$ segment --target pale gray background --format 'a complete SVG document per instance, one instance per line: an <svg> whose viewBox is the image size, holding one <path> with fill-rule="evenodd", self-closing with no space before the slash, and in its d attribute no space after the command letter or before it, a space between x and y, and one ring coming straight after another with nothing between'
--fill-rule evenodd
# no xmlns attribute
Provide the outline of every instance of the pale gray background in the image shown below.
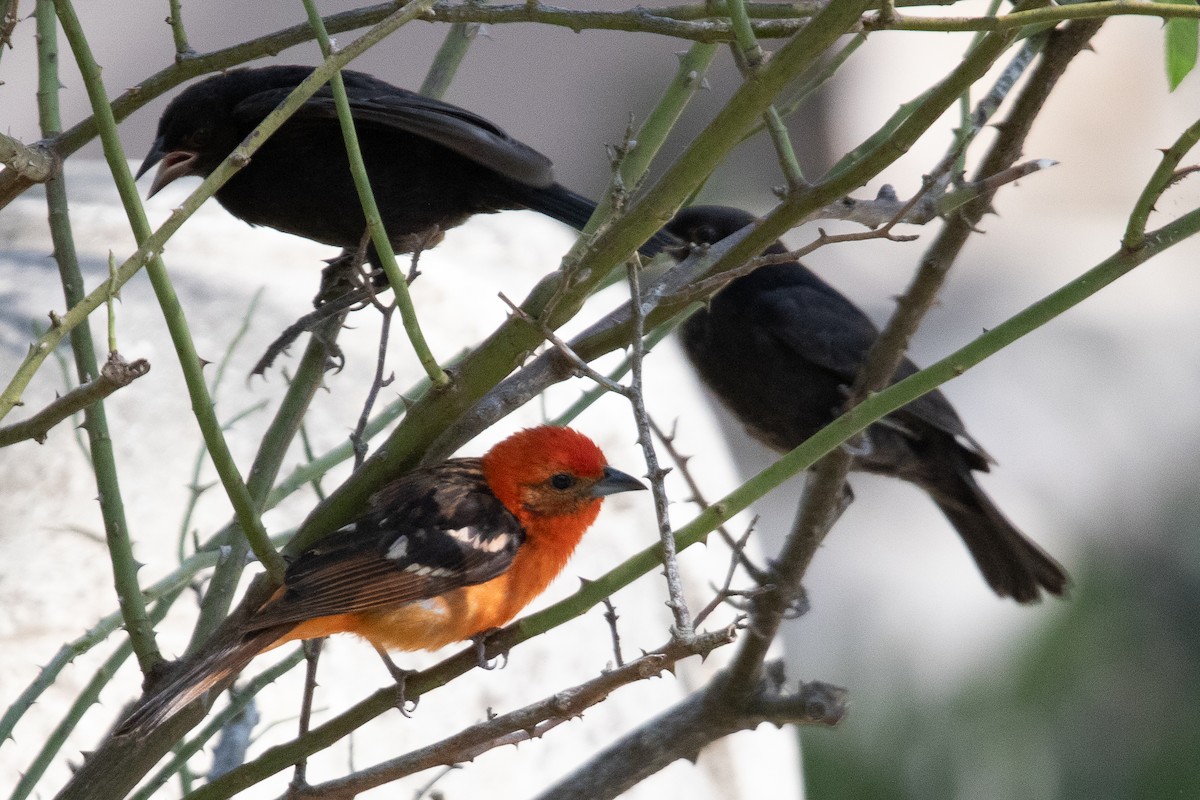
<svg viewBox="0 0 1200 800"><path fill-rule="evenodd" d="M1073 571L1082 594L1097 562L1126 573L1162 575L1162 563L1194 577L1199 559L1190 523L1159 523L1168 506L1194 507L1200 351L1197 245L1189 241L945 388L973 432L1001 462L984 484L1010 516ZM1164 148L1192 121L1200 94L1195 74L1175 96L1165 93L1157 20L1115 19L1071 69L1030 141L1027 154L1064 163L1006 190L961 263L912 349L919 363L936 359L1086 270L1117 248L1126 213ZM946 523L920 493L894 482L859 477L854 481L859 499L818 556L807 583L815 610L789 627L795 677L826 679L852 688L855 710L840 736L860 736L898 693L938 699L962 682L999 674L1021 639L1067 607L1019 608L991 597ZM602 145L619 140L629 114L643 115L672 71L680 43L649 37L512 25L490 29L473 49L447 99L480 112L553 158L561 182L588 194L602 189L608 165ZM107 610L102 552L63 532L63 515L4 491L5 519L20 521L0 535L12 573L0 580L11 619L4 631L6 662L0 705L19 690L60 641L79 632L78 615L58 616L83 590L75 573L64 588L50 588L64 557L87 562L99 592L85 608ZM826 134L796 133L811 170L857 142L960 57L965 36L889 34L875 36L826 97ZM269 275L296 284L272 300L281 319L302 310L315 276L297 271L260 273L268 255L312 261L330 251L243 227L212 206L166 253L180 282L194 284L193 302L216 304L210 349L229 336L228 305L236 307ZM443 298L472 313L438 314L432 279L420 303L439 319L480 320L480 330L433 332L466 344L504 313L493 292L522 296L509 282L515 260L531 259L527 279L551 268L566 242L552 225L538 226L538 253L499 244L526 235L522 214L505 214L466 225L444 245L445 269L458 272ZM172 52L163 3L80 4L93 41L112 94L166 63ZM25 319L60 305L37 231L39 209L0 211L0 249L14 259L3 274L5 375L27 342ZM923 240L914 244L870 243L819 252L808 262L882 320L933 231L917 231ZM712 498L735 486L724 448L671 348L656 356L648 389L666 421L676 415ZM155 372L120 400L115 415L134 475L162 451L162 442L137 441L158 380L177 393L178 379L158 331L121 339L125 355L153 357ZM302 20L298 5L212 3L185 7L193 46L207 50ZM703 199L765 210L778 175L769 147L744 146L710 183ZM32 95L31 22L23 23L0 65L0 124L27 141L36 137ZM353 65L405 86L416 87L444 29L417 22ZM165 498L130 498L140 550L171 551L147 541L159 524L174 532L185 472L161 468ZM0 470L46 481L73 452L62 429L43 447L25 445L0 453ZM886 173L902 195L911 193L945 147L946 137L931 136ZM611 401L577 423L586 430L608 430L615 464L633 464L624 407ZM118 213L77 203L75 212L103 222L93 249L93 269L110 247L121 257L130 250ZM737 82L723 52L705 93L689 112L690 130L710 117ZM640 522L611 553L571 565L570 574L591 574L649 537L649 504L629 500ZM164 97L121 126L130 158L141 160ZM777 536L790 520L796 491L788 488L758 508L765 537ZM996 797L1005 785L965 739L953 756ZM1195 177L1169 192L1152 222L1195 207L1200 193ZM651 619L641 645L658 644L656 584L647 577L642 599L624 601ZM765 465L770 456L726 426L735 461L744 471ZM77 462L68 493L81 524L99 527ZM87 113L82 86L64 69L66 123ZM596 619L561 632L563 641L606 636ZM535 661L518 656L503 678L558 657L554 651ZM455 781L497 780L482 760ZM130 317L150 299L133 286L123 306ZM0 748L0 772L21 768L10 743ZM280 61L314 61L315 44L281 55ZM913 739L911 758L939 758L925 739ZM661 791L691 768L678 765L647 792ZM150 205L157 220L184 195L176 193ZM1054 766L1024 778L1036 786L1053 785ZM360 377L334 378L339 391L355 396ZM758 738L743 736L778 765L780 757ZM54 388L48 380L30 403L37 408ZM417 373L397 357L402 386ZM542 764L540 744L516 752ZM621 729L640 717L641 704L628 718L611 723ZM766 775L783 781L791 770L777 767ZM681 502L673 512L680 522L691 514ZM764 774L762 764L744 763L750 774Z"/></svg>

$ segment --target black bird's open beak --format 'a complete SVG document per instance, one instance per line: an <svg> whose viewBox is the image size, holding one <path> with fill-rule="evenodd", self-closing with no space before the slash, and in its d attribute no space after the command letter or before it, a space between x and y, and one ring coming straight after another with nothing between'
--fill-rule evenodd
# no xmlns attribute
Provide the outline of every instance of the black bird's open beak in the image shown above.
<svg viewBox="0 0 1200 800"><path fill-rule="evenodd" d="M628 491L643 490L647 488L641 481L627 474L606 465L603 478L594 484L591 489L591 496L600 497Z"/></svg>
<svg viewBox="0 0 1200 800"><path fill-rule="evenodd" d="M155 142L136 174L135 179L139 179L156 164L161 163L147 194L148 199L152 197L163 188L178 178L194 174L193 169L198 156L195 152L183 150L164 152L162 139L158 138Z"/></svg>

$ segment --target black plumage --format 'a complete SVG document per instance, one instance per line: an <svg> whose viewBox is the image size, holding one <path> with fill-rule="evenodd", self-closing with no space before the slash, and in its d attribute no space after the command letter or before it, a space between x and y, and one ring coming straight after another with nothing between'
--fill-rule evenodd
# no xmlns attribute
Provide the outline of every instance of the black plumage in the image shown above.
<svg viewBox="0 0 1200 800"><path fill-rule="evenodd" d="M834 419L845 406L846 393L879 332L866 315L844 296L796 261L765 266L730 282L682 326L683 347L703 381L756 439L779 451L791 450ZM901 478L925 490L957 530L989 585L999 595L1024 603L1039 600L1042 591L1061 596L1069 580L1061 566L1007 520L974 480L973 471L988 471L992 459L968 433L945 395L935 390L866 429L861 453L855 455L853 469ZM683 240L700 245L715 243L755 221L747 212L719 206L699 206L682 210L666 228ZM913 374L919 368L905 358L893 380ZM778 241L766 253L787 253Z"/></svg>
<svg viewBox="0 0 1200 800"><path fill-rule="evenodd" d="M524 207L580 229L596 207L594 203L555 182L549 159L511 136L489 121L464 109L396 87L363 73L346 70L342 72L365 164L385 227L396 252L410 252L440 241L441 233L476 214ZM323 243L353 249L360 245L366 225L349 167L331 90L326 84L303 105L215 195L231 214L253 225L264 225ZM137 176L160 164L150 194L181 176L208 176L293 89L312 73L310 66L274 66L230 70L190 86L169 104L159 121L156 140ZM654 254L669 240L662 235L643 246L643 253ZM372 247L368 259L378 263Z"/></svg>

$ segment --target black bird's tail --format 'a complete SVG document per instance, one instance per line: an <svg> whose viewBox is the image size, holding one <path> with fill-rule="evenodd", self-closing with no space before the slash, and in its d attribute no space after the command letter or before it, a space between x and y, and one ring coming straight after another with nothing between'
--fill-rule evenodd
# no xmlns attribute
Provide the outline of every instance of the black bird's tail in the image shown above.
<svg viewBox="0 0 1200 800"><path fill-rule="evenodd" d="M953 488L947 485L952 479L948 476L937 485L924 487L961 537L988 584L1000 597L1010 597L1020 603L1030 603L1040 600L1042 590L1060 597L1068 584L1066 572L1055 560L1018 530L999 510L979 486L970 471L965 468L955 474Z"/></svg>
<svg viewBox="0 0 1200 800"><path fill-rule="evenodd" d="M514 197L522 206L550 217L577 230L582 230L597 207L596 203L585 197L575 193L559 184L555 183L548 187L541 188L514 183ZM648 257L652 257L667 248L681 244L672 234L660 230L638 249L641 254Z"/></svg>
<svg viewBox="0 0 1200 800"><path fill-rule="evenodd" d="M277 627L257 631L202 656L191 664L184 664L182 671L152 695L141 702L114 732L119 736L144 736L215 687L229 684L249 663L258 654L280 639L282 633L293 626L288 625L282 631Z"/></svg>

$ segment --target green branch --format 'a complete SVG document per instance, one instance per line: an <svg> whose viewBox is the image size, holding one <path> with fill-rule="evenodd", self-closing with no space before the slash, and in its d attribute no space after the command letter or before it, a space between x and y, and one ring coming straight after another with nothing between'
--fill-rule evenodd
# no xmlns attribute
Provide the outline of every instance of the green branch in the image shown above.
<svg viewBox="0 0 1200 800"><path fill-rule="evenodd" d="M1162 159L1140 195L1131 214L1122 242L1127 249L1134 250L1142 246L1145 239L1145 227L1149 217L1164 192L1183 176L1177 171L1184 156L1193 149L1200 138L1200 119L1185 130L1169 148L1163 152Z"/></svg>
<svg viewBox="0 0 1200 800"><path fill-rule="evenodd" d="M203 376L203 362L197 354L183 310L162 259L155 254L146 265L147 273L167 324L187 386L193 411L215 466L245 535L258 558L276 583L282 582L285 564L273 547L257 513L225 439ZM100 75L100 67L95 61L81 25L69 0L54 0L59 18L81 71L93 110L100 123L100 136L106 158L138 244L143 245L152 233L117 134L115 121Z"/></svg>
<svg viewBox="0 0 1200 800"><path fill-rule="evenodd" d="M103 404L98 397L84 408L84 421L116 593L132 651L136 653L140 669L147 674L162 661L138 581L139 562L135 559L126 518L115 455ZM38 102L40 123L44 135L52 135L60 129L57 29L53 5L47 0L41 0L36 6L39 76ZM46 188L50 229L67 306L78 302L82 294L83 280L77 257L68 211L68 200L64 177L59 173L47 182ZM150 368L144 361L134 363L125 371L119 355L111 353L105 369L98 374L96 354L89 327L82 326L71 333L71 342L80 388L68 394L86 402L89 394L101 394L111 387L113 391L123 382L131 381ZM68 407L55 411L53 404L42 413L50 413L43 421L49 423L58 412L69 412Z"/></svg>
<svg viewBox="0 0 1200 800"><path fill-rule="evenodd" d="M418 359L435 387L444 387L451 381L433 355L421 330L405 277L396 261L395 255L372 190L358 140L346 90L340 72L334 72L329 80L347 153L350 169L374 247L390 284L406 332ZM332 54L329 39L313 0L303 1L323 55L328 60ZM413 0L411 6L419 10L430 7L436 0Z"/></svg>
<svg viewBox="0 0 1200 800"><path fill-rule="evenodd" d="M1200 7L1193 5L1176 5L1138 0L1108 0L1100 2L1083 2L1050 5L1038 8L1021 8L1006 15L970 17L904 17L899 15L883 23L864 19L865 30L887 30L940 32L1015 31L1032 27L1041 28L1052 27L1064 21L1080 19L1100 19L1126 15L1159 17L1164 20L1175 18L1200 18Z"/></svg>
<svg viewBox="0 0 1200 800"><path fill-rule="evenodd" d="M456 22L451 24L419 90L420 94L437 99L443 99L461 64L481 27L479 23ZM477 0L478 5L485 5L487 0Z"/></svg>
<svg viewBox="0 0 1200 800"><path fill-rule="evenodd" d="M704 85L704 76L717 50L717 45L696 42L686 52L679 55L679 67L660 99L635 136L636 141L621 157L608 188L584 230L580 241L567 257L570 261L583 253L589 236L595 233L603 222L612 217L616 201L623 201L640 185L647 171L681 115L694 96Z"/></svg>

